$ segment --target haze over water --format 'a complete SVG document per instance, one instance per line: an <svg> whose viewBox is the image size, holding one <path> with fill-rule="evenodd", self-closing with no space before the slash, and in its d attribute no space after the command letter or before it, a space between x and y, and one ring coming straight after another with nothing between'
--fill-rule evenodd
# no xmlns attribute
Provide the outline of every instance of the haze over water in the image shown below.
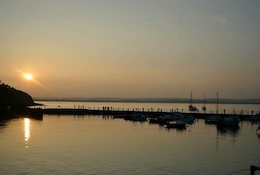
<svg viewBox="0 0 260 175"><path fill-rule="evenodd" d="M191 90L194 98L203 98L206 92L208 98L215 98L218 91L221 98L259 98L260 76L260 52L259 48L260 36L260 15L259 10L260 2L256 0L220 0L216 1L194 0L190 1L176 0L172 1L164 0L160 1L154 0L116 0L56 1L47 0L43 1L19 0L9 1L1 0L0 5L0 38L2 42L0 49L1 81L26 92L35 97L88 97L151 98L155 97L164 98L174 97L181 98L189 98Z"/></svg>

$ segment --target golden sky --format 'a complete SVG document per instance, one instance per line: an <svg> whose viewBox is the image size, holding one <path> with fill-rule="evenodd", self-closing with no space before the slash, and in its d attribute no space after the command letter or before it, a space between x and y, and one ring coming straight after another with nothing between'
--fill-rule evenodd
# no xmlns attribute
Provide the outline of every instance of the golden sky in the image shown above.
<svg viewBox="0 0 260 175"><path fill-rule="evenodd" d="M187 1L183 0L78 0L73 1L63 0L46 0L42 1L34 0L0 0L0 78L2 82L28 93L34 97L183 97L189 97L192 90L194 98L203 98L205 93L210 97L215 97L217 90L222 98L260 98L260 68L260 1L252 0L220 0L216 1L200 0ZM24 73L31 73L34 79L30 80L24 78Z"/></svg>

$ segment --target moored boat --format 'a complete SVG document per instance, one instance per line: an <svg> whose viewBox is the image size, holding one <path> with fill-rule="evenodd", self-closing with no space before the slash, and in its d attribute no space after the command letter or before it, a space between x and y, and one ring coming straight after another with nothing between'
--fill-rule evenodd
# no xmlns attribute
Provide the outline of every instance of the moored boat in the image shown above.
<svg viewBox="0 0 260 175"><path fill-rule="evenodd" d="M248 118L248 120L252 122L256 122L260 121L260 114L255 114L257 115L253 115Z"/></svg>
<svg viewBox="0 0 260 175"><path fill-rule="evenodd" d="M189 116L184 116L179 119L179 121L181 121L187 124L191 124L194 123L195 119L192 115L187 115Z"/></svg>
<svg viewBox="0 0 260 175"><path fill-rule="evenodd" d="M126 116L126 114L117 114L113 115L113 117L114 119L119 118L124 119Z"/></svg>
<svg viewBox="0 0 260 175"><path fill-rule="evenodd" d="M189 111L192 112L199 112L199 111L196 106L193 106L192 101L192 90L191 92L191 96L190 100Z"/></svg>
<svg viewBox="0 0 260 175"><path fill-rule="evenodd" d="M240 120L238 116L234 115L230 115L230 116L222 118L218 120L217 125L224 126L237 126L240 122Z"/></svg>
<svg viewBox="0 0 260 175"><path fill-rule="evenodd" d="M143 114L139 114L141 115L135 115L131 116L130 120L133 121L138 121L143 122L147 121L147 116Z"/></svg>
<svg viewBox="0 0 260 175"><path fill-rule="evenodd" d="M218 122L221 118L219 115L211 115L213 116L208 116L210 117L205 118L205 123L210 124L217 124Z"/></svg>
<svg viewBox="0 0 260 175"><path fill-rule="evenodd" d="M172 121L167 123L167 128L186 128L186 124L187 125L185 122L181 121Z"/></svg>

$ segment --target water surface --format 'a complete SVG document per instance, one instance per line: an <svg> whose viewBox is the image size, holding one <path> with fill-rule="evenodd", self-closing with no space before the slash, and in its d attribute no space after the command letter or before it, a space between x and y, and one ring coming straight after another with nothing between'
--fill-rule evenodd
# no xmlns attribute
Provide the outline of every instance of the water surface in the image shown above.
<svg viewBox="0 0 260 175"><path fill-rule="evenodd" d="M228 128L224 130L218 130L215 125L206 125L203 120L198 120L185 130L167 129L156 124L126 121L122 119L114 119L110 116L88 116L44 115L43 120L36 120L25 118L16 119L9 121L0 127L0 153L1 157L0 168L0 174L95 174L99 175L112 174L195 174L227 174L238 170L249 169L250 165L260 166L260 154L259 149L260 143L260 139L256 134L257 124L252 124L249 122L241 122L238 128ZM234 174L249 174L249 170L236 173Z"/></svg>

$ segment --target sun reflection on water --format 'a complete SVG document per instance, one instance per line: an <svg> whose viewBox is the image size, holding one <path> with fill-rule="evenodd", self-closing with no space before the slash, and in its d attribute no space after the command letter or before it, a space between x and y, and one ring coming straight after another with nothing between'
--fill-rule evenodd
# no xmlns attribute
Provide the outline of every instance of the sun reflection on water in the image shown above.
<svg viewBox="0 0 260 175"><path fill-rule="evenodd" d="M28 143L30 136L30 119L28 118L24 118L24 135L26 144L26 148L28 148Z"/></svg>

